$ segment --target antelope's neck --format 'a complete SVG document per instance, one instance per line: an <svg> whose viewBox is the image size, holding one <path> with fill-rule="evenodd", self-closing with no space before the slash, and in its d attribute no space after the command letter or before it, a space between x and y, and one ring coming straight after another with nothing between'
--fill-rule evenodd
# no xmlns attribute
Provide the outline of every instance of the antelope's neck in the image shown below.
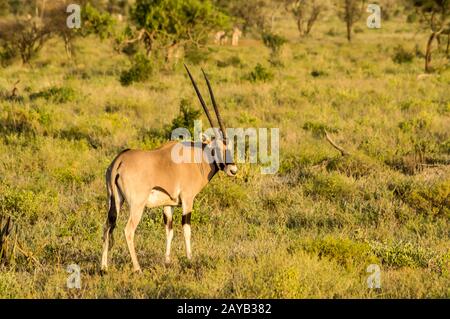
<svg viewBox="0 0 450 319"><path fill-rule="evenodd" d="M205 182L208 183L214 176L219 170L216 163L208 163L204 161L200 164L200 169L203 177L205 178Z"/></svg>

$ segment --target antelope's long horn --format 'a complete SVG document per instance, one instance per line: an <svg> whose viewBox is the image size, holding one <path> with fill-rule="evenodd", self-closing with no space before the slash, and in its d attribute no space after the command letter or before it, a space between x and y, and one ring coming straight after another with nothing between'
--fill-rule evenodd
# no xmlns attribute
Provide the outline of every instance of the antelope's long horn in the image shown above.
<svg viewBox="0 0 450 319"><path fill-rule="evenodd" d="M224 141L227 138L225 128L217 105L215 100L213 91L210 84L209 80L206 74L203 69L201 69L206 81L210 95L212 104L213 104L214 110L215 111L218 122L223 135Z"/></svg>
<svg viewBox="0 0 450 319"><path fill-rule="evenodd" d="M197 86L195 81L192 76L186 64L184 64L185 67L192 83L193 85L200 102L208 119L211 126L211 127L215 127L214 126L211 116L203 98Z"/></svg>

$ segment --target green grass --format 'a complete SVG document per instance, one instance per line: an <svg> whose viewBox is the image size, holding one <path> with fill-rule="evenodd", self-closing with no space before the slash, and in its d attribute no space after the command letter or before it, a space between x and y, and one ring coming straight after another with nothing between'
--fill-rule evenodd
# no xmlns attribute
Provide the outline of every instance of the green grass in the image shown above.
<svg viewBox="0 0 450 319"><path fill-rule="evenodd" d="M207 89L200 79L200 66L206 70L214 87L226 125L230 127L280 127L280 171L275 175L261 175L257 165L241 165L238 177L232 180L220 172L196 199L192 222L193 260L190 264L184 256L180 211L176 210L172 265L164 266L165 237L161 209L148 210L137 230L136 247L143 271L142 275L133 274L123 232L128 215L127 206L120 212L111 258L111 270L105 277L99 274L102 229L106 214L105 169L118 152L125 148L153 148L165 142L165 130L178 115L181 101L200 108L181 61L160 71L155 66L146 81L121 86L121 73L130 68L129 58L113 51L109 42L90 38L77 40L75 60L65 61L62 43L52 39L32 63L32 67L16 63L0 71L0 213L14 216L19 245L34 258L18 253L14 263L0 268L0 298L102 298L106 297L135 298L221 297L226 298L450 298L449 256L450 102L450 68L438 57L432 62L439 66L437 75L419 80L416 75L423 73L423 58L414 58L407 63L394 63L393 57L399 45L410 53L416 44L424 49L427 33L416 33L416 26L399 19L385 22L381 30L369 30L360 22L361 33L356 33L352 44L346 42L343 23L333 19L319 22L309 39L299 40L292 20L275 24L276 32L289 40L280 53L281 66L269 64L270 52L259 40L243 39L239 47L220 47L212 45L200 52L189 52L187 60L205 93ZM67 265L78 263L82 272L82 290L66 289ZM381 266L381 292L367 289L367 266L373 262ZM324 138L324 129L352 155L343 158ZM259 64L272 76L250 80ZM17 99L8 98L8 93L19 78Z"/></svg>

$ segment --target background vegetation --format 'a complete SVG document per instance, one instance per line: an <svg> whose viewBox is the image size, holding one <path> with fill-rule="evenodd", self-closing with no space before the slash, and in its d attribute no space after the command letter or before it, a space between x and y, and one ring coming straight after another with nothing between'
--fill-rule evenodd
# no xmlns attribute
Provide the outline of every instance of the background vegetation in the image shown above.
<svg viewBox="0 0 450 319"><path fill-rule="evenodd" d="M0 181L0 298L177 298L181 297L264 298L450 298L450 226L450 73L445 29L429 29L424 19L430 12L410 1L382 1L382 29L367 29L365 10L352 25L351 43L342 14L341 2L321 8L312 29L298 28L298 7L291 7L293 1L180 1L181 6L173 9L190 22L192 12L219 19L182 25L205 35L186 39L186 33L163 32L173 21L144 25L132 21L135 4L145 5L153 1L90 1L83 8L83 28L69 32L61 27L43 28L39 2L0 0L0 25L19 29L15 36L40 33L45 41L24 60L11 35L0 30ZM99 270L102 229L107 210L104 171L116 154L124 148L151 149L167 141L169 129L180 122L188 126L197 115L204 118L182 65L184 61L196 74L202 66L211 77L226 125L233 127L280 127L280 171L275 175L261 175L258 165L243 164L235 180L219 173L196 200L192 220L194 259L189 263L184 256L180 209L176 215L172 265L163 265L165 235L161 209L148 210L137 230L136 247L144 274L134 275L122 230L129 214L126 206L120 214L109 274L101 276ZM213 32L238 25L246 32L238 47L213 45ZM367 289L367 265L376 263L381 267L381 290ZM82 289L68 289L66 267L73 263L80 265ZM428 40L434 31L431 60L427 74L423 73ZM351 155L343 156L325 140L325 132ZM171 1L154 1L162 6L175 4Z"/></svg>

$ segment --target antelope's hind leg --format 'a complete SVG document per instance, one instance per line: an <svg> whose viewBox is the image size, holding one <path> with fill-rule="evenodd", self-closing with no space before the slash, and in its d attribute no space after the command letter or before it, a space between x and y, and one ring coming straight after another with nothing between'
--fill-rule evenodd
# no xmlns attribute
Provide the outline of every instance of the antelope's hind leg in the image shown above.
<svg viewBox="0 0 450 319"><path fill-rule="evenodd" d="M173 214L174 208L170 206L165 206L163 209L163 216L165 225L166 235L166 243L165 264L169 264L171 260L170 257L171 244L173 237Z"/></svg>
<svg viewBox="0 0 450 319"><path fill-rule="evenodd" d="M108 253L113 245L114 243L113 232L116 226L117 217L121 207L123 203L123 198L119 197L117 201L112 194L112 193L108 187L108 204L109 208L107 217L105 223L103 233L103 249L101 263L101 271L106 273L108 266Z"/></svg>
<svg viewBox="0 0 450 319"><path fill-rule="evenodd" d="M133 265L133 270L136 272L142 272L136 255L134 243L134 237L136 229L140 221L145 207L145 203L138 205L134 204L130 206L130 216L127 224L125 228L125 235L127 243L130 253Z"/></svg>

